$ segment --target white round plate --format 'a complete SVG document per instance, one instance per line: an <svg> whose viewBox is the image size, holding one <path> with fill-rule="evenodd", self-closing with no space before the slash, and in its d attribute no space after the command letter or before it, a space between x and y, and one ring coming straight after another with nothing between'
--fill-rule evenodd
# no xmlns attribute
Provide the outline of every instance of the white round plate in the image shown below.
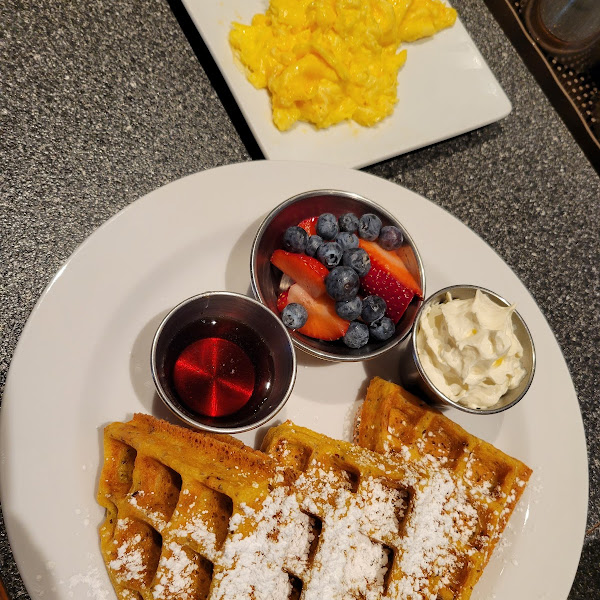
<svg viewBox="0 0 600 600"><path fill-rule="evenodd" d="M102 458L102 429L108 422L128 420L135 411L170 418L155 394L150 372L150 341L163 315L181 300L208 289L249 293L249 253L254 234L263 216L284 199L310 189L335 188L365 195L397 216L411 233L424 258L428 293L459 282L484 286L515 302L532 332L537 351L537 372L527 396L512 410L488 417L452 412L447 414L467 429L531 466L535 472L499 546L472 596L473 600L562 599L567 597L578 563L584 535L588 493L588 476L585 440L579 405L564 359L545 319L524 286L491 248L460 222L424 198L394 184L359 171L310 163L264 161L231 165L193 175L166 186L133 203L88 238L53 279L33 311L21 337L10 368L1 411L0 430L2 509L12 549L29 594L36 600L64 600L84 597L107 600L115 598L100 555L97 530L104 512L94 501ZM397 379L394 353L364 363L330 364L300 354L297 385L279 420L288 419L333 437L349 439L350 424L369 380L375 375ZM239 436L254 446L264 429Z"/></svg>

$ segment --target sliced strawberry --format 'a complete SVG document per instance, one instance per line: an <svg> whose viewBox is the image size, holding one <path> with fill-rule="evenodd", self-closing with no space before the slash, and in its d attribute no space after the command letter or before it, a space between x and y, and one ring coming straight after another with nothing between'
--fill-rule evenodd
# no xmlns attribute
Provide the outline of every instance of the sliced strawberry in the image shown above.
<svg viewBox="0 0 600 600"><path fill-rule="evenodd" d="M327 268L318 259L302 254L288 252L277 248L273 253L271 257L271 263L296 282L301 284L314 298L318 297L326 292L325 279L329 272Z"/></svg>
<svg viewBox="0 0 600 600"><path fill-rule="evenodd" d="M285 307L289 302L288 301L288 294L289 290L285 290L278 295L277 302L277 310L281 313Z"/></svg>
<svg viewBox="0 0 600 600"><path fill-rule="evenodd" d="M403 315L415 294L402 283L396 279L388 272L383 269L376 263L372 263L371 268L367 274L361 280L362 289L369 294L381 296L385 301L387 306L386 313L388 317L397 323Z"/></svg>
<svg viewBox="0 0 600 600"><path fill-rule="evenodd" d="M331 341L339 339L344 336L349 326L349 321L340 318L335 311L335 302L326 293L315 299L307 290L297 283L289 287L287 298L289 303L295 302L304 306L308 313L308 319L304 326L297 331L309 337L326 341Z"/></svg>
<svg viewBox="0 0 600 600"><path fill-rule="evenodd" d="M309 236L316 234L316 226L319 216L316 216L305 219L297 225L302 228L307 232Z"/></svg>
<svg viewBox="0 0 600 600"><path fill-rule="evenodd" d="M388 272L397 280L419 297L422 298L422 290L419 283L409 271L397 252L385 250L375 242L359 239L359 245L369 254L372 264L376 264L383 270Z"/></svg>

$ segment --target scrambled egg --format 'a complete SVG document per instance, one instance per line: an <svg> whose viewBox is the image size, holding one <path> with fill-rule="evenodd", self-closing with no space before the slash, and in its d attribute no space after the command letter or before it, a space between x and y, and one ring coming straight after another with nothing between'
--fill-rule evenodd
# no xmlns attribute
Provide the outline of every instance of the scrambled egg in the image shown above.
<svg viewBox="0 0 600 600"><path fill-rule="evenodd" d="M344 120L353 120L364 126L372 126L391 114L397 101L398 71L406 61L406 50L400 50L400 44L432 35L456 22L456 11L437 0L271 0L265 14L256 14L249 26L234 22L228 38L234 53L244 67L249 81L258 89L267 88L270 93L274 124L283 132L299 120L310 122L318 128L325 128Z"/></svg>

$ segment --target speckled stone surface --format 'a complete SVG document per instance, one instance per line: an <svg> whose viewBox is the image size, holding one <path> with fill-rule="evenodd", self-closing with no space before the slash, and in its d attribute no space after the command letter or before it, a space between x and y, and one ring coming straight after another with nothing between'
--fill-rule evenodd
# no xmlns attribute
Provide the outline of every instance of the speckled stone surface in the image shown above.
<svg viewBox="0 0 600 600"><path fill-rule="evenodd" d="M89 234L122 208L147 193L182 176L213 167L262 157L196 33L184 17L177 19L181 6L162 0L98 0L34 3L29 0L0 2L0 291L0 388L2 392L14 348L32 308L54 273ZM481 0L455 0L461 18L514 105L511 115L499 123L365 169L424 195L466 223L498 252L528 287L544 313L566 357L579 398L587 436L590 464L590 497L587 534L579 568L569 599L600 598L600 409L598 403L600 363L600 180ZM12 599L30 598L21 581L2 525L0 529L0 573Z"/></svg>

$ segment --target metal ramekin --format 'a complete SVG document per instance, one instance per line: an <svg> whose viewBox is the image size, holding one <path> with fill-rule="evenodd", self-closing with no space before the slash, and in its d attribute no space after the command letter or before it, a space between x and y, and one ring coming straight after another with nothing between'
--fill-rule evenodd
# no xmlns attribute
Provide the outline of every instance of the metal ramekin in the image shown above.
<svg viewBox="0 0 600 600"><path fill-rule="evenodd" d="M287 227L297 224L303 220L329 211L337 216L351 211L359 217L366 213L375 213L381 218L383 225L395 225L402 231L405 241L400 251L407 267L419 282L424 296L425 292L425 271L418 249L406 228L389 212L374 202L355 193L329 189L322 189L301 193L283 202L270 212L262 222L256 234L251 252L250 267L252 289L257 299L276 314L280 280L280 276L269 261L273 251L281 247L282 236ZM410 333L417 312L423 300L415 297L396 327L396 332L392 338L384 342L370 342L361 349L349 349L341 341L331 342L313 339L296 332L290 333L295 346L313 356L326 360L343 362L360 361L376 357L396 346Z"/></svg>
<svg viewBox="0 0 600 600"><path fill-rule="evenodd" d="M172 309L162 321L154 336L151 352L151 369L157 392L165 404L175 415L194 428L217 433L238 433L259 427L274 417L285 405L294 387L297 365L294 347L287 329L275 314L253 298L232 292L219 291L203 293L185 300ZM271 384L261 392L260 398L254 399L238 411L228 416L216 417L204 416L192 411L179 400L171 375L175 357L183 348L180 338L185 330L203 319L224 319L238 322L251 328L262 340L269 351L269 356L251 356L252 360L270 361L269 366L272 372Z"/></svg>
<svg viewBox="0 0 600 600"><path fill-rule="evenodd" d="M402 383L405 387L415 389L422 393L434 404L450 406L467 413L485 415L494 414L504 411L514 406L524 397L532 382L535 370L536 356L532 336L526 324L518 312L514 311L512 317L515 334L523 347L523 366L527 373L517 388L506 392L496 404L488 408L473 408L465 406L451 399L437 389L423 367L419 355L417 345L417 337L420 325L420 319L424 312L430 305L444 301L448 292L455 299L468 299L473 297L478 289L485 294L498 305L505 307L511 306L510 302L490 290L475 285L454 285L440 290L428 298L419 309L415 319L415 324L411 335L404 343L401 349L400 374Z"/></svg>

